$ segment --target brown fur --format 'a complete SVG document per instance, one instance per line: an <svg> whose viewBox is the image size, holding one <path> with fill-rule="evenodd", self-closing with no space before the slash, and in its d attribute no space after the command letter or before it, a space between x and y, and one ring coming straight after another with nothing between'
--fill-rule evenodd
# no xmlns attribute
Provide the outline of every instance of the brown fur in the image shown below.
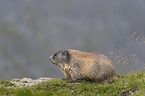
<svg viewBox="0 0 145 96"><path fill-rule="evenodd" d="M67 79L75 81L84 79L86 80L90 80L96 82L101 82L106 81L111 82L116 79L117 79L117 77L115 69L111 62L111 60L106 56L102 54L98 53L87 52L83 52L76 50L71 49L67 50L69 58L68 62L55 62L57 61L56 59L52 60L53 54L50 58L50 61L55 64L59 66L62 71L63 71L65 75L65 79ZM56 58L60 58L60 59L62 58L58 57Z"/></svg>

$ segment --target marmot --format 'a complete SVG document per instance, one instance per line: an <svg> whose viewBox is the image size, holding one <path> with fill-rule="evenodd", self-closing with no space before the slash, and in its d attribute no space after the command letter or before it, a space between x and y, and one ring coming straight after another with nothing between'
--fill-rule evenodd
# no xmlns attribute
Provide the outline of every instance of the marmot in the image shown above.
<svg viewBox="0 0 145 96"><path fill-rule="evenodd" d="M83 52L76 50L70 49L68 50L62 50L56 53L49 57L49 60L54 64L59 66L62 71L63 71L65 75L65 79L72 80L72 81L83 80L90 80L94 82L101 82L106 81L111 82L116 79L118 78L116 74L116 72L114 66L112 64L110 59L106 56L100 53L94 52Z"/></svg>

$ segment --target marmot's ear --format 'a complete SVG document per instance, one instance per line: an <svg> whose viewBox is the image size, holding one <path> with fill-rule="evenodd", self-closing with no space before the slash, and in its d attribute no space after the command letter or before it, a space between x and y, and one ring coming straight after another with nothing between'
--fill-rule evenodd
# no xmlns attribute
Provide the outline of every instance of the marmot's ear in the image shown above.
<svg viewBox="0 0 145 96"><path fill-rule="evenodd" d="M68 54L67 53L66 51L62 51L62 55L64 56Z"/></svg>

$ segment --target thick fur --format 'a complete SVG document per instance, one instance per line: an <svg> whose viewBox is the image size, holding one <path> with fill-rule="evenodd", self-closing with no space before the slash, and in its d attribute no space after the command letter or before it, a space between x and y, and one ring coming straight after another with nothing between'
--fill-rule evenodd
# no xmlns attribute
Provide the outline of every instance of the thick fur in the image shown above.
<svg viewBox="0 0 145 96"><path fill-rule="evenodd" d="M65 79L68 79L73 81L82 80L82 79L86 80L90 80L96 82L102 82L106 81L111 82L116 79L117 79L117 77L115 69L111 62L111 60L106 56L102 54L94 52L83 52L76 50L70 49L68 50L62 50L56 53L49 58L52 63L58 65L62 71L63 71L65 75Z"/></svg>

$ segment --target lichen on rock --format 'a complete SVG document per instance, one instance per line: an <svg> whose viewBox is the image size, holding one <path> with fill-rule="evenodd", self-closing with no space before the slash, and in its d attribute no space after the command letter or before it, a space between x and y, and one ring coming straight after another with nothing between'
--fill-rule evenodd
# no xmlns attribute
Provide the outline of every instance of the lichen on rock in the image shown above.
<svg viewBox="0 0 145 96"><path fill-rule="evenodd" d="M47 78L43 77L41 78L35 79L27 78L17 79L19 78L14 79L13 78L10 82L14 84L19 87L25 87L32 86L41 82L44 82L52 79L54 78Z"/></svg>

